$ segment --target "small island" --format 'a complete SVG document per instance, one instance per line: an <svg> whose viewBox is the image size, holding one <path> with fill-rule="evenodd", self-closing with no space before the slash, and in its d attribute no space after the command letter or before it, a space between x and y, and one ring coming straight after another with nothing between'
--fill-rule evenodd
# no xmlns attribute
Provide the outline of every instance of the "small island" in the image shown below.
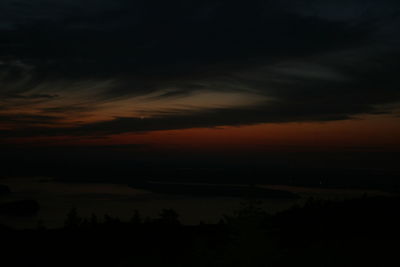
<svg viewBox="0 0 400 267"><path fill-rule="evenodd" d="M38 202L34 200L28 199L24 199L26 200L21 200L3 203L0 204L0 215L17 216L31 216L36 215L40 208L40 206Z"/></svg>
<svg viewBox="0 0 400 267"><path fill-rule="evenodd" d="M11 191L9 187L5 185L0 185L0 196L10 194L11 192Z"/></svg>

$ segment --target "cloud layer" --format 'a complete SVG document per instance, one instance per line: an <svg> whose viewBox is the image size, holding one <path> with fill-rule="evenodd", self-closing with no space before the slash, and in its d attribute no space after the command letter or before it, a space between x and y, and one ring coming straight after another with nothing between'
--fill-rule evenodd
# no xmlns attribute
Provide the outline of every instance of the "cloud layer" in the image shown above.
<svg viewBox="0 0 400 267"><path fill-rule="evenodd" d="M58 136L56 135L93 136L137 132L232 125L236 126L271 122L324 121L350 119L361 114L394 114L400 100L398 74L400 54L399 43L399 4L395 1L301 1L254 1L250 3L226 1L125 1L11 1L1 2L0 37L0 137Z"/></svg>

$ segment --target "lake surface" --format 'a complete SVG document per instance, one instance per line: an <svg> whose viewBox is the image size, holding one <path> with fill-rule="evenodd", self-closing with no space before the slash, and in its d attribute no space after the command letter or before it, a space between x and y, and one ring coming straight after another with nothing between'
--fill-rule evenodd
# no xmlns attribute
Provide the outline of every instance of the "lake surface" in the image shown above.
<svg viewBox="0 0 400 267"><path fill-rule="evenodd" d="M197 224L201 221L209 223L216 223L227 214L231 214L236 210L240 209L245 199L230 197L194 197L182 195L170 195L158 194L148 191L132 188L126 185L93 183L63 183L47 177L21 177L19 178L2 178L0 183L10 187L12 194L0 198L0 202L4 202L29 198L37 200L42 207L36 216L28 217L22 217L0 216L0 223L19 228L28 228L37 227L39 220L47 227L53 228L62 226L67 214L72 208L76 208L80 216L89 218L92 214L96 214L100 219L106 214L118 217L122 220L129 220L136 209L144 217L156 218L163 208L172 208L180 214L180 220L186 224ZM340 199L359 197L364 194L373 195L384 195L388 193L378 191L312 188L270 185L261 185L266 188L294 192L303 197L299 199L262 199L262 208L269 212L273 213L284 210L295 204L303 204L307 197L317 197L325 199Z"/></svg>

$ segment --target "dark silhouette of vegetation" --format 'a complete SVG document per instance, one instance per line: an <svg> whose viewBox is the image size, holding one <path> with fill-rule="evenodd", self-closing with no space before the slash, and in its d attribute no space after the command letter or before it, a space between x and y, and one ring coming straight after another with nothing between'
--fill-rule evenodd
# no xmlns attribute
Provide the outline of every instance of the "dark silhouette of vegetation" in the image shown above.
<svg viewBox="0 0 400 267"><path fill-rule="evenodd" d="M168 225L179 225L180 223L178 217L179 219L179 216L177 212L175 210L171 209L163 209L160 214L158 219L156 219L156 222L161 224Z"/></svg>
<svg viewBox="0 0 400 267"><path fill-rule="evenodd" d="M309 199L303 207L297 206L275 215L269 214L262 210L260 202L253 199L246 201L241 209L233 214L225 216L221 222L216 224L183 225L179 223L177 212L171 209L164 209L157 218L143 218L138 211L134 211L131 220L125 222L106 214L101 220L95 214L86 219L79 216L79 209L73 209L67 214L64 229L48 229L43 226L43 221L36 229L26 230L14 230L0 225L0 233L3 243L8 245L2 253L2 260L5 266L234 266L397 266L399 262L397 254L399 248L400 226L400 198L372 197L363 198L338 202Z"/></svg>
<svg viewBox="0 0 400 267"><path fill-rule="evenodd" d="M83 219L78 216L77 210L76 208L72 208L68 213L64 225L66 229L72 229L80 227L83 221Z"/></svg>
<svg viewBox="0 0 400 267"><path fill-rule="evenodd" d="M134 213L130 220L130 223L135 224L141 224L142 222L142 218L141 218L138 210L134 210Z"/></svg>

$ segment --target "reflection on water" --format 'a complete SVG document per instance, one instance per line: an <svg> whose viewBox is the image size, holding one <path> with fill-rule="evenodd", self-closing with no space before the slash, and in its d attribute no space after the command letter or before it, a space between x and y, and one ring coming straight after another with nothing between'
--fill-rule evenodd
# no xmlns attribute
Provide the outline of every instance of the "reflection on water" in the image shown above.
<svg viewBox="0 0 400 267"><path fill-rule="evenodd" d="M3 196L0 200L2 202L29 198L37 200L42 207L36 217L26 217L20 218L0 216L0 223L20 228L27 228L36 227L41 220L46 227L57 227L62 226L67 213L71 208L76 207L81 216L88 217L93 213L99 216L106 214L118 217L123 220L129 220L134 210L138 210L144 217L156 217L162 208L174 208L180 215L181 221L186 224L196 224L202 221L210 223L216 222L221 219L224 214L228 214L240 208L243 199L226 197L199 197L164 195L154 193L147 191L131 188L125 185L105 184L71 184L58 182L49 178L37 177L33 178L9 178L0 180L0 184L8 185L13 193L8 196ZM326 189L318 189L282 186L264 186L269 188L294 192L306 197L313 196L334 199L340 199L360 196L366 193L373 195L385 194L378 191ZM286 209L296 203L301 205L306 198L299 199L263 199L263 208L272 213Z"/></svg>

